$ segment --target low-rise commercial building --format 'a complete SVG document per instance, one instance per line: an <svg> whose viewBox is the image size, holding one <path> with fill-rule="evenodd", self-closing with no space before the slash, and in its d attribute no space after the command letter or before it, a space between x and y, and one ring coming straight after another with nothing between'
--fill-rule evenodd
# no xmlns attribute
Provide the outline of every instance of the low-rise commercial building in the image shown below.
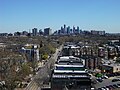
<svg viewBox="0 0 120 90"><path fill-rule="evenodd" d="M52 74L51 79L51 89L54 90L65 90L63 89L68 90L90 90L91 86L91 80L90 76L87 71L87 70L84 66L83 62L80 58L72 56L62 56L61 58L60 56L57 62L57 64L55 64L55 67Z"/></svg>
<svg viewBox="0 0 120 90"><path fill-rule="evenodd" d="M112 64L108 63L110 64L103 64L102 67L102 72L109 73L113 73L120 72L120 64Z"/></svg>

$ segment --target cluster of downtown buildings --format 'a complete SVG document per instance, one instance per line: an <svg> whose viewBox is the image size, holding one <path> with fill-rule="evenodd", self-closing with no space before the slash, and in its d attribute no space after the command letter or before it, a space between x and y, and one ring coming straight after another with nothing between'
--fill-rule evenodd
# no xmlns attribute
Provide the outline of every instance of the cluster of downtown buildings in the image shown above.
<svg viewBox="0 0 120 90"><path fill-rule="evenodd" d="M103 31L91 30L92 31L84 30L80 29L79 26L75 27L74 25L72 29L70 26L66 26L65 23L63 27L61 27L61 29L55 32L55 35L77 35L81 34L86 35L103 35L104 36L106 34L104 30Z"/></svg>
<svg viewBox="0 0 120 90"><path fill-rule="evenodd" d="M66 26L65 23L63 27L60 27L62 28L53 32L51 28L45 28L43 31L42 29L38 30L37 28L33 28L31 31L30 29L28 33L28 31L16 32L14 34L10 33L0 33L0 36L39 36L43 35L47 36L52 35L100 35L104 36L106 34L104 30L100 31L96 30L90 30L92 31L84 30L80 29L79 26L75 27L74 25L72 29L70 26Z"/></svg>

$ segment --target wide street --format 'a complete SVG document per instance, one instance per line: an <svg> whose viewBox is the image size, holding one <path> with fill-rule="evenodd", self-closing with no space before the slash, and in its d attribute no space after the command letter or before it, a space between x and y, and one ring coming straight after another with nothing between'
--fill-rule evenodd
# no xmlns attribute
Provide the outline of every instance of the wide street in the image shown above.
<svg viewBox="0 0 120 90"><path fill-rule="evenodd" d="M53 66L55 62L55 59L56 61L59 54L62 49L62 45L57 49L56 50L56 51L47 61L44 65L45 66L41 67L37 74L32 78L32 80L25 89L26 90L41 90L41 88L44 82L48 82L50 74L51 74L51 69Z"/></svg>

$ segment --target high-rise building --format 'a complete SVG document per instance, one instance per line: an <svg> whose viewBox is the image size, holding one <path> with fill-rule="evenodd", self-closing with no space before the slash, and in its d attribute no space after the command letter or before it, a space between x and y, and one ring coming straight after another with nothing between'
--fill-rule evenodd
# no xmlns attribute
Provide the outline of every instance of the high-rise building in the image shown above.
<svg viewBox="0 0 120 90"><path fill-rule="evenodd" d="M41 28L39 31L39 35L43 35L43 32Z"/></svg>
<svg viewBox="0 0 120 90"><path fill-rule="evenodd" d="M67 29L67 34L70 34L70 26L68 26Z"/></svg>
<svg viewBox="0 0 120 90"><path fill-rule="evenodd" d="M62 34L61 33L61 30L58 30L58 35Z"/></svg>
<svg viewBox="0 0 120 90"><path fill-rule="evenodd" d="M74 33L73 32L73 29L70 29L70 34Z"/></svg>
<svg viewBox="0 0 120 90"><path fill-rule="evenodd" d="M35 29L32 29L32 32L33 36L37 36L37 28L33 28Z"/></svg>
<svg viewBox="0 0 120 90"><path fill-rule="evenodd" d="M75 34L75 30L76 30L74 25L73 28L73 34Z"/></svg>
<svg viewBox="0 0 120 90"><path fill-rule="evenodd" d="M64 34L67 32L65 23L64 26Z"/></svg>
<svg viewBox="0 0 120 90"><path fill-rule="evenodd" d="M65 28L61 27L61 31L60 34L63 33L64 33L64 29Z"/></svg>
<svg viewBox="0 0 120 90"><path fill-rule="evenodd" d="M44 35L51 35L52 33L52 29L48 28L45 28L44 31Z"/></svg>
<svg viewBox="0 0 120 90"><path fill-rule="evenodd" d="M78 25L76 30L77 32L78 35L80 32L79 26Z"/></svg>

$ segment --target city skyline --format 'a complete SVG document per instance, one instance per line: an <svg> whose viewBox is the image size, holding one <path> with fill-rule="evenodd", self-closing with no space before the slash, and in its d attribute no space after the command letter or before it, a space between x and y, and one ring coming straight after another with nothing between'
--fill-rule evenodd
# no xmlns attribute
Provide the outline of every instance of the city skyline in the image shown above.
<svg viewBox="0 0 120 90"><path fill-rule="evenodd" d="M71 26L78 26L81 28L79 29L88 30L104 30L109 33L119 33L120 29L120 24L119 26L120 17L119 19L120 14L119 10L120 8L119 3L120 5L120 1L118 0L115 1L111 0L98 0L100 1L92 0L75 0L77 1L69 0L58 0L60 1L52 0L34 0L36 1L28 0L18 0L20 1L12 0L3 0L5 1L0 1L0 33L4 33L5 32L9 33L19 31L29 31L29 29L31 29L35 27L40 29L42 28L43 29L47 27L49 27L54 31L58 30L64 24Z"/></svg>

